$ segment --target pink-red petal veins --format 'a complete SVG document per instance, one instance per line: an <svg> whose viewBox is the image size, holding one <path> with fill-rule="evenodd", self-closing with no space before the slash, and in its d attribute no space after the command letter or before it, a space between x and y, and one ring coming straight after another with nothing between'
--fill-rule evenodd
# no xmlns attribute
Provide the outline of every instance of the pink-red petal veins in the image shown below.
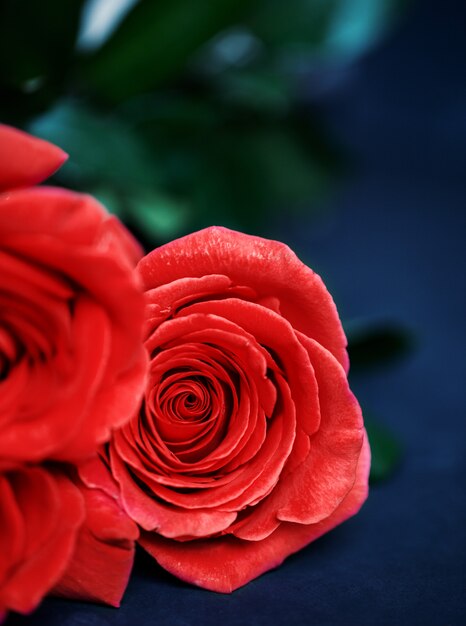
<svg viewBox="0 0 466 626"><path fill-rule="evenodd" d="M229 277L233 284L250 287L261 297L271 296L279 300L281 313L298 330L313 338L329 350L344 367L348 368L348 359L346 351L346 340L334 302L319 276L301 262L295 254L283 243L268 240L218 227L210 227L159 247L141 260L138 266L146 291L185 277L199 277L211 274L221 274Z"/></svg>
<svg viewBox="0 0 466 626"><path fill-rule="evenodd" d="M181 543L161 537L154 533L143 532L139 541L143 548L157 560L160 565L173 574L189 583L217 592L229 593L245 584L267 571L280 565L286 557L301 549L353 515L360 509L367 496L368 477L370 462L370 452L366 437L364 441L357 467L355 481L351 490L333 513L319 523L308 525L283 522L271 535L261 541L245 541L229 536L216 538L212 541L204 540Z"/></svg>
<svg viewBox="0 0 466 626"><path fill-rule="evenodd" d="M68 155L59 148L43 140L31 136L14 128L0 124L0 191L22 187L31 186L41 182L53 174L67 159Z"/></svg>
<svg viewBox="0 0 466 626"><path fill-rule="evenodd" d="M129 580L134 558L135 540L140 536L136 525L125 513L115 499L98 489L89 489L77 482L76 487L83 497L86 511L85 521L80 530L75 548L65 573L53 590L53 594L69 598L103 603L118 607Z"/></svg>

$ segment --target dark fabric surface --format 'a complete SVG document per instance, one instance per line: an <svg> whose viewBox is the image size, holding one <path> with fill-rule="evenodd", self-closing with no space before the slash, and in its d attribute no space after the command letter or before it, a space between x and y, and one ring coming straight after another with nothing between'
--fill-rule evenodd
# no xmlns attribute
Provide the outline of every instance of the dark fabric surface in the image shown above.
<svg viewBox="0 0 466 626"><path fill-rule="evenodd" d="M406 450L403 463L389 480L372 488L368 502L359 515L288 560L280 567L227 597L191 587L163 572L146 556L141 553L120 610L54 599L47 600L32 617L10 617L6 624L89 626L144 624L183 626L194 624L313 624L320 626L359 624L448 626L466 623L465 582L466 549L465 454L466 429L465 406L466 303L465 298L466 191L464 151L466 146L465 37L465 2L449 0L441 3L429 0L416 5L403 25L357 66L340 89L322 96L318 106L330 127L356 158L354 173L335 199L332 213L310 227L296 219L274 234L290 243L323 277L335 297L343 319L398 320L413 330L418 338L418 351L402 366L373 372L351 382L360 400L400 437Z"/></svg>

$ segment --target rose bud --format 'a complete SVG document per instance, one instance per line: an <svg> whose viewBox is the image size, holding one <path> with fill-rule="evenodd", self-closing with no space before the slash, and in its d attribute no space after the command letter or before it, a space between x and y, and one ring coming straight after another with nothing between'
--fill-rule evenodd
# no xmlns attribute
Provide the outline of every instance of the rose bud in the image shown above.
<svg viewBox="0 0 466 626"><path fill-rule="evenodd" d="M166 569L186 581L218 592L229 592L265 572L357 512L367 497L370 454L359 405L348 387L346 340L334 303L319 276L303 264L286 245L214 226L160 247L141 260L137 268L145 288L146 303L145 344L150 360L150 372L141 412L116 432L108 447L107 461L119 486L122 506L141 528L140 544Z"/></svg>

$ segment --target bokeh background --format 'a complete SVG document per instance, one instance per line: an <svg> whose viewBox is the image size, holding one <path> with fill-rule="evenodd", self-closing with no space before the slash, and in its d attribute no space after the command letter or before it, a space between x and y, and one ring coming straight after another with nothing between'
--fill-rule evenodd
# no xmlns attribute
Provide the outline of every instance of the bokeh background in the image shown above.
<svg viewBox="0 0 466 626"><path fill-rule="evenodd" d="M353 161L336 133L322 120L321 102L330 93L339 92L354 73L358 60L404 18L410 0L199 0L69 0L24 1L2 0L0 18L0 49L5 62L1 72L2 95L1 109L2 117L56 143L70 153L70 162L57 174L56 183L93 193L134 230L149 247L215 222L252 232L273 233L282 228L283 216L313 216L329 208L328 201Z"/></svg>
<svg viewBox="0 0 466 626"><path fill-rule="evenodd" d="M71 154L68 164L54 177L53 183L93 193L128 225L147 249L213 223L285 241L323 277L336 301L350 339L351 382L368 421L374 456L371 496L359 515L272 571L228 597L189 587L161 571L142 553L120 610L50 599L31 617L10 616L8 624L94 625L115 624L286 624L419 624L446 626L466 623L465 373L466 325L465 268L466 252L466 3L462 0L172 0L28 1L0 0L0 119L55 142Z"/></svg>

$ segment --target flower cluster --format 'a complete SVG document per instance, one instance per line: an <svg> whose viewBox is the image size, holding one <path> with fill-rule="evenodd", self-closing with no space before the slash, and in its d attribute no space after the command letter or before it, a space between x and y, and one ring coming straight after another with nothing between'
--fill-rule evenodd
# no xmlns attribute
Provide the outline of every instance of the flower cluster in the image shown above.
<svg viewBox="0 0 466 626"><path fill-rule="evenodd" d="M27 613L48 593L118 605L130 574L136 541L165 568L186 581L215 591L230 592L264 572L357 512L366 498L370 455L359 406L348 386L346 341L335 306L321 279L282 244L213 226L160 247L145 257L131 235L90 196L38 185L67 158L58 148L3 125L0 130L0 614L12 610Z"/></svg>

